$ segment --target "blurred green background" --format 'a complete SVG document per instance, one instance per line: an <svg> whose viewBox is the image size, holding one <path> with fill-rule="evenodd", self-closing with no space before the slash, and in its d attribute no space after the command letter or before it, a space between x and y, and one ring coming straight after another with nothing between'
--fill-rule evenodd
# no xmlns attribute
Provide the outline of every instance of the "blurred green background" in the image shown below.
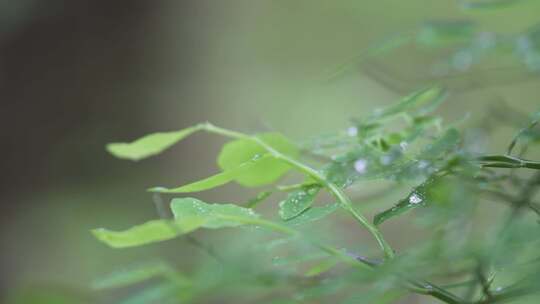
<svg viewBox="0 0 540 304"><path fill-rule="evenodd" d="M113 250L98 242L88 232L95 227L123 228L157 217L151 195L143 189L156 185L179 185L217 171L214 158L224 140L206 135L197 135L160 156L140 163L118 161L106 154L103 147L107 142L130 140L154 131L177 129L207 120L219 125L246 131L277 130L295 139L331 130L347 128L350 119L392 102L401 96L432 83L449 87L451 96L441 110L448 122L468 115L471 125L490 115L492 105L505 104L522 111L537 110L540 82L536 75L512 55L512 51L486 55L476 65L441 75L436 68L455 54L456 47L430 48L408 45L368 60L337 78L327 79L340 65L361 54L373 44L393 36L412 32L429 20L472 20L477 32L518 35L540 22L540 1L522 1L505 9L465 10L454 0L302 1L279 0L267 1L119 1L5 0L0 2L0 78L2 158L1 209L0 285L3 303L78 303L69 296L91 303L110 303L109 295L95 293L88 289L92 280L121 266L143 260L149 256L173 259L188 269L193 266L188 258L201 253L182 240L128 250ZM209 201L245 201L255 193L240 191L235 184L197 195ZM498 128L486 150L499 151L506 145L514 128ZM390 239L403 245L407 242L399 234L401 228L396 224L384 228Z"/></svg>

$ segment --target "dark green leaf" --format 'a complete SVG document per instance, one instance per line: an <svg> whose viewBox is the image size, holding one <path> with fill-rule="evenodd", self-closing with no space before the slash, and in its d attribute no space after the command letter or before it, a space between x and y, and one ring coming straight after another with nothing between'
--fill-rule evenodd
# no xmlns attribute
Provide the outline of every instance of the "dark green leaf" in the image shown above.
<svg viewBox="0 0 540 304"><path fill-rule="evenodd" d="M434 179L430 179L417 187L405 198L399 201L396 205L389 209L377 214L374 218L374 224L379 225L385 221L393 217L397 216L417 207L426 206L427 195L427 189L434 183Z"/></svg>
<svg viewBox="0 0 540 304"><path fill-rule="evenodd" d="M314 185L310 186L307 186L295 191L291 192L286 199L279 204L280 209L279 212L280 217L285 220L289 220L297 216L311 206L315 197L320 189L320 185Z"/></svg>
<svg viewBox="0 0 540 304"><path fill-rule="evenodd" d="M320 207L311 207L303 212L298 216L292 219L287 221L287 225L301 225L319 220L333 213L338 209L339 205L335 203Z"/></svg>

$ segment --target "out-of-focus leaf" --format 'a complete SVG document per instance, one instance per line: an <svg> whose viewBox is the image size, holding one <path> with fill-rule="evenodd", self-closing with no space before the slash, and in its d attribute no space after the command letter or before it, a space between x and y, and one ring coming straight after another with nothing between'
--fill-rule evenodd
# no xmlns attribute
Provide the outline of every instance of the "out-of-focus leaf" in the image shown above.
<svg viewBox="0 0 540 304"><path fill-rule="evenodd" d="M315 197L320 189L320 185L313 185L311 186L307 186L295 191L291 192L286 199L279 204L279 213L280 217L284 220L289 220L296 217L312 205Z"/></svg>
<svg viewBox="0 0 540 304"><path fill-rule="evenodd" d="M509 7L515 5L520 4L524 1L520 0L461 0L460 4L462 8L470 10L488 10L501 9Z"/></svg>
<svg viewBox="0 0 540 304"><path fill-rule="evenodd" d="M343 64L338 67L332 72L328 78L328 80L332 80L337 78L358 67L358 65L366 60L385 53L402 46L409 42L411 39L410 35L400 34L388 38L371 46L364 51L359 55L352 58L347 62Z"/></svg>
<svg viewBox="0 0 540 304"><path fill-rule="evenodd" d="M442 88L436 87L429 88L417 91L405 97L400 101L385 108L375 111L372 115L367 118L366 122L371 123L383 120L407 112L413 112L411 114L424 115L435 109L443 100L446 93Z"/></svg>
<svg viewBox="0 0 540 304"><path fill-rule="evenodd" d="M322 261L309 269L304 275L308 277L318 276L319 275L323 273L328 271L336 265L338 264L338 261L334 258L329 258Z"/></svg>
<svg viewBox="0 0 540 304"><path fill-rule="evenodd" d="M457 130L452 128L448 130L441 136L425 147L418 156L417 159L431 160L439 158L446 153L457 147L457 146L460 141L460 136Z"/></svg>
<svg viewBox="0 0 540 304"><path fill-rule="evenodd" d="M278 179L288 171L290 170L290 165L272 157L261 161L251 168L235 176L234 180L244 186L251 187L260 186L272 183ZM218 157L218 164L222 170L226 171L231 170L248 161L261 155L268 154L266 150L254 141L247 139L241 139L232 141L224 145ZM299 152L298 148L285 137L278 133L264 133L256 136L261 140L279 152L294 158L298 156Z"/></svg>
<svg viewBox="0 0 540 304"><path fill-rule="evenodd" d="M469 42L473 39L475 25L473 22L465 20L452 20L450 21L432 21L424 23L418 32L416 40L418 44L430 47L445 47L450 45L461 44Z"/></svg>
<svg viewBox="0 0 540 304"><path fill-rule="evenodd" d="M265 191L261 192L255 197L249 200L246 205L247 205L248 208L255 208L258 204L262 202L272 194L272 191Z"/></svg>
<svg viewBox="0 0 540 304"><path fill-rule="evenodd" d="M127 298L119 302L119 304L164 304L183 303L192 296L189 290L183 289L173 284L166 283L149 287L142 290L131 295Z"/></svg>
<svg viewBox="0 0 540 304"><path fill-rule="evenodd" d="M170 132L162 132L150 134L145 136L130 143L111 143L106 146L106 148L110 153L116 157L136 161L155 155L159 154L184 138L201 129L201 126L197 125L197 126L190 127L182 130Z"/></svg>
<svg viewBox="0 0 540 304"><path fill-rule="evenodd" d="M293 225L293 226L306 224L312 222L319 220L333 213L338 209L339 205L334 203L321 207L311 207L302 213L298 216L292 219L287 221L287 225Z"/></svg>
<svg viewBox="0 0 540 304"><path fill-rule="evenodd" d="M114 231L102 228L92 230L92 232L96 238L114 248L123 248L143 245L156 242L168 240L176 237L182 234L187 233L198 228L205 222L205 218L191 218L185 221L157 220L152 220L140 225L134 226L129 229L122 231Z"/></svg>
<svg viewBox="0 0 540 304"><path fill-rule="evenodd" d="M245 208L232 204L209 204L194 198L177 198L172 200L171 207L173 214L177 222L181 222L188 221L194 218L203 219L201 227L208 228L212 228L235 227L244 225L244 219L256 219L260 217L251 208Z"/></svg>
<svg viewBox="0 0 540 304"><path fill-rule="evenodd" d="M239 177L241 177L253 170L260 170L259 165L269 160L275 160L269 155L265 155L261 156L257 156L250 160L241 164L234 168L228 169L222 172L202 180L198 181L176 188L155 187L148 190L152 192L167 193L189 193L202 191L214 188L225 184L234 180Z"/></svg>
<svg viewBox="0 0 540 304"><path fill-rule="evenodd" d="M175 283L182 285L189 285L190 281L166 263L159 261L160 262L147 263L114 272L95 281L92 288L99 289L107 289L124 287L135 284L157 277L164 277Z"/></svg>

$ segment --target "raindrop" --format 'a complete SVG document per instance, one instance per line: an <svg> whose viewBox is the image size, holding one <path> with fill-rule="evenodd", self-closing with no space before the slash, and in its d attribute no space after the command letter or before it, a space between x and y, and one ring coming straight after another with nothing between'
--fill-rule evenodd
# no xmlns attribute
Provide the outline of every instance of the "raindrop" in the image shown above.
<svg viewBox="0 0 540 304"><path fill-rule="evenodd" d="M410 204L418 204L422 202L423 200L421 196L416 193L414 193L410 195L409 199L408 199Z"/></svg>
<svg viewBox="0 0 540 304"><path fill-rule="evenodd" d="M358 132L358 131L357 127L352 126L347 129L347 135L353 137L357 136Z"/></svg>
<svg viewBox="0 0 540 304"><path fill-rule="evenodd" d="M429 166L429 162L425 161L426 160L422 160L418 162L418 168L421 169L425 169Z"/></svg>
<svg viewBox="0 0 540 304"><path fill-rule="evenodd" d="M389 155L383 155L380 159L381 164L384 165L390 165L392 163L393 157Z"/></svg>
<svg viewBox="0 0 540 304"><path fill-rule="evenodd" d="M453 56L452 60L452 64L454 68L461 71L465 71L469 69L473 62L473 58L472 54L468 51L459 51Z"/></svg>
<svg viewBox="0 0 540 304"><path fill-rule="evenodd" d="M366 173L367 169L367 161L364 159L357 159L359 160L355 161L354 166L355 169L358 173L362 174Z"/></svg>
<svg viewBox="0 0 540 304"><path fill-rule="evenodd" d="M402 150L406 150L408 146L408 143L405 141L401 141L399 144L399 145Z"/></svg>

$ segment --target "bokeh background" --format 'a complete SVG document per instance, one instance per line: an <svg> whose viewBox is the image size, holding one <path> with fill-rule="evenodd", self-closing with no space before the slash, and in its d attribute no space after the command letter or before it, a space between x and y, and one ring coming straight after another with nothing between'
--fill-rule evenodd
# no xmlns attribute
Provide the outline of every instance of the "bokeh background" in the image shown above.
<svg viewBox="0 0 540 304"><path fill-rule="evenodd" d="M124 228L157 216L151 197L144 189L159 184L178 185L217 171L214 158L224 139L206 135L196 135L162 155L140 163L120 161L105 153L104 146L107 142L130 140L150 132L177 129L206 120L231 128L247 131L278 130L296 140L323 131L347 128L350 119L392 102L401 96L429 84L440 84L450 89L450 98L440 111L449 122L467 116L472 124L495 114L494 106L505 105L525 112L538 109L540 84L535 72L511 54L490 54L471 66L460 66L442 73L436 68L455 55L456 47L430 49L408 45L368 60L337 78L328 78L340 65L359 55L375 43L393 36L411 32L430 20L472 20L480 33L518 35L540 22L540 2L525 1L502 10L465 10L454 0L388 0L212 1L126 1L0 0L0 135L2 146L0 196L0 291L1 303L77 303L70 296L91 303L110 303L108 296L94 293L88 288L93 279L120 266L152 256L183 260L198 251L181 241L127 250L112 250L94 239L88 231L96 227ZM237 186L231 185L197 195L210 201L247 200L254 192L239 192ZM515 128L509 126L498 129L486 150L500 151ZM386 232L394 242L408 242L399 235L401 227L389 225Z"/></svg>

